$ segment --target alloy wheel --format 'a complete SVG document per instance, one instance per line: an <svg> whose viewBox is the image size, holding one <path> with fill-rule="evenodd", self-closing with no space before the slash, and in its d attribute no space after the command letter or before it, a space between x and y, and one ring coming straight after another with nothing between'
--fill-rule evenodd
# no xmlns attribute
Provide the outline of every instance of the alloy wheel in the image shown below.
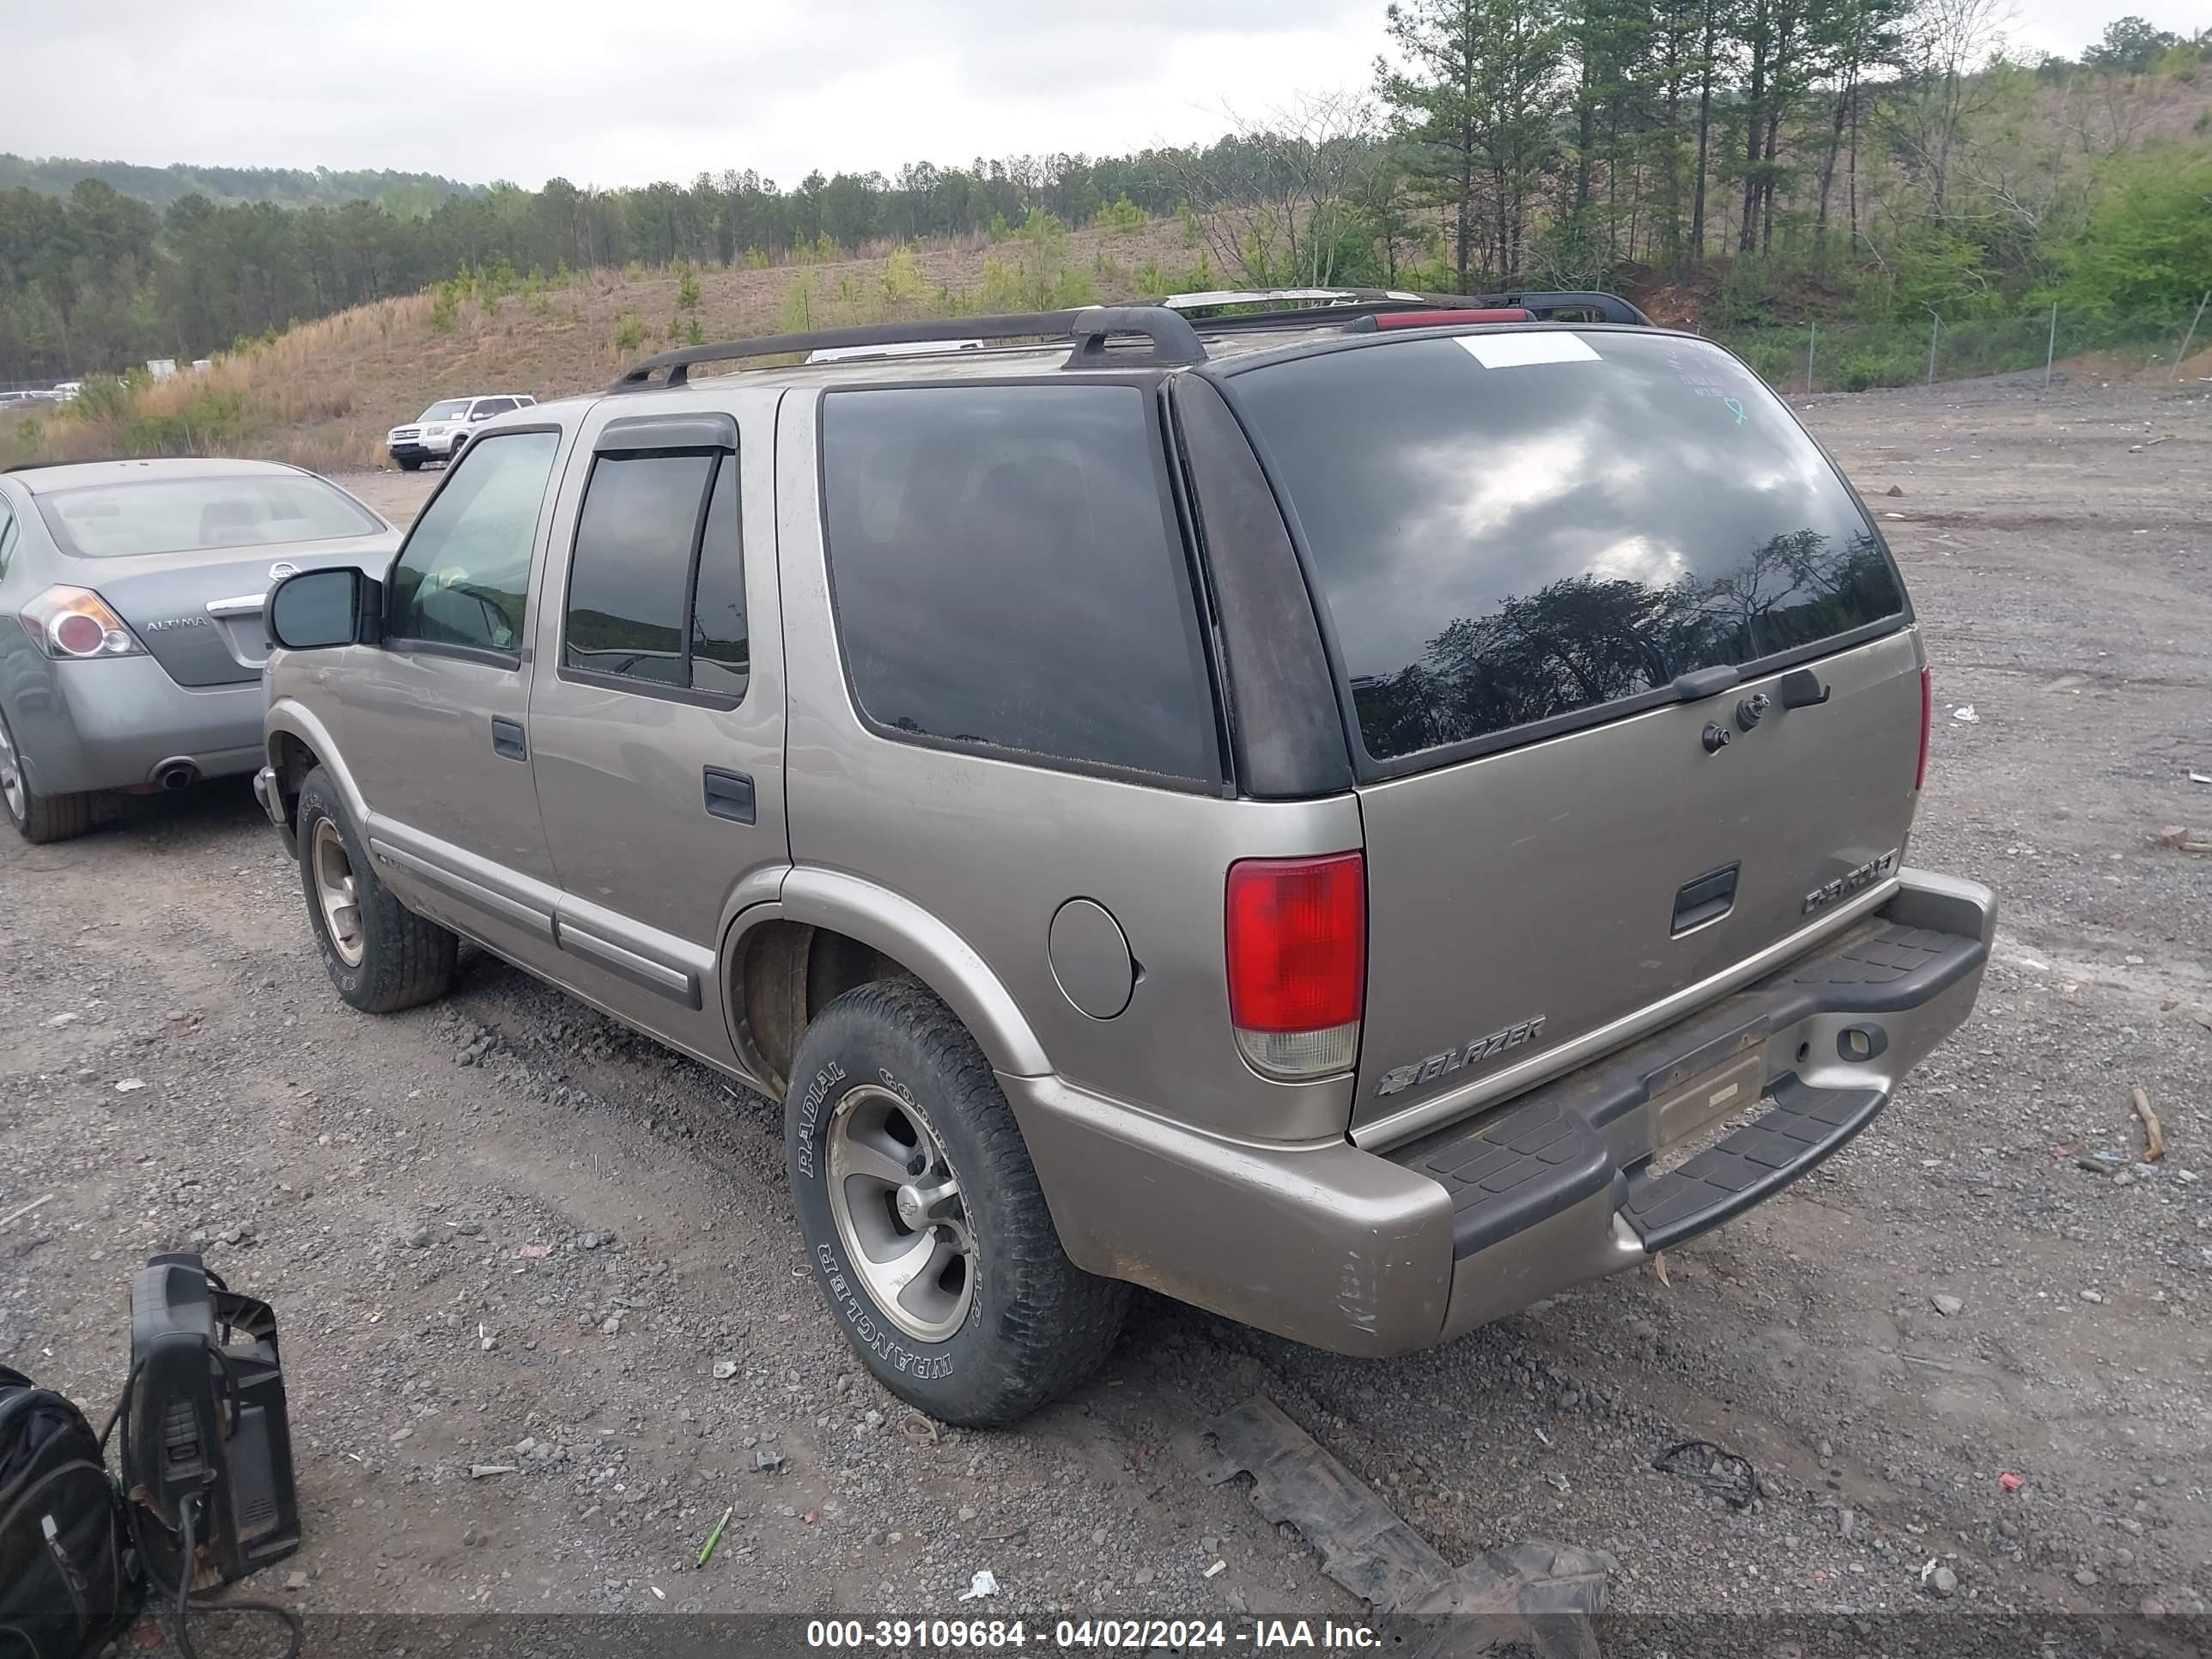
<svg viewBox="0 0 2212 1659"><path fill-rule="evenodd" d="M327 934L333 950L348 967L360 967L363 957L364 932L354 871L343 838L332 820L324 817L316 823L311 842L311 866Z"/></svg>
<svg viewBox="0 0 2212 1659"><path fill-rule="evenodd" d="M924 1341L944 1341L959 1329L973 1304L975 1250L959 1182L937 1135L921 1110L888 1089L871 1085L853 1089L840 1103L827 1133L828 1196L841 1243L878 1310L908 1335Z"/></svg>

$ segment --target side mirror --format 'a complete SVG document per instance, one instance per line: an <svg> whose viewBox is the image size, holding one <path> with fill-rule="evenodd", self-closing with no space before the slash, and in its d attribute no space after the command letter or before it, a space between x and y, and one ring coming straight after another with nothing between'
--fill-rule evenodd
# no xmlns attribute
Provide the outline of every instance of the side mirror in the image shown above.
<svg viewBox="0 0 2212 1659"><path fill-rule="evenodd" d="M283 579L272 588L265 604L266 629L275 644L294 651L381 642L383 585L356 568L344 567L301 572Z"/></svg>

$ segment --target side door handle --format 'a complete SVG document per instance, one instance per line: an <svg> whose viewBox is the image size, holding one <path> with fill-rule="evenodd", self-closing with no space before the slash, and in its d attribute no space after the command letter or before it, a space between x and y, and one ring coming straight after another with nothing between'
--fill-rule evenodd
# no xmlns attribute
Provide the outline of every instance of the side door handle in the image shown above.
<svg viewBox="0 0 2212 1659"><path fill-rule="evenodd" d="M502 757L518 761L527 761L528 755L524 726L520 722L495 716L491 722L492 744L495 753Z"/></svg>
<svg viewBox="0 0 2212 1659"><path fill-rule="evenodd" d="M703 769L704 805L709 816L750 825L757 822L755 785L750 775L710 767Z"/></svg>

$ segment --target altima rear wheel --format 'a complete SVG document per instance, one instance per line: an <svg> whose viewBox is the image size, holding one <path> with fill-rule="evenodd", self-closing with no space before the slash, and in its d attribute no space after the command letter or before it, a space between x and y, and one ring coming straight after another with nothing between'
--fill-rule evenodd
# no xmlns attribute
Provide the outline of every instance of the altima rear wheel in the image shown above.
<svg viewBox="0 0 2212 1659"><path fill-rule="evenodd" d="M0 800L10 822L25 841L41 845L75 837L86 832L91 825L91 797L84 793L45 795L32 787L3 714L0 716Z"/></svg>
<svg viewBox="0 0 2212 1659"><path fill-rule="evenodd" d="M12 741L3 720L0 720L0 797L3 797L11 817L20 822L27 811L27 787Z"/></svg>

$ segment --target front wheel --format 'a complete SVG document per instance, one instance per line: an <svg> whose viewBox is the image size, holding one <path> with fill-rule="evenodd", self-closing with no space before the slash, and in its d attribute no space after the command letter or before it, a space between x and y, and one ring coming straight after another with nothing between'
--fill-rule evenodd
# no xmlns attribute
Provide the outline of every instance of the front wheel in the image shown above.
<svg viewBox="0 0 2212 1659"><path fill-rule="evenodd" d="M344 1002L365 1013L395 1012L441 997L449 988L455 970L459 942L452 933L407 909L379 878L345 812L335 785L325 769L318 766L305 778L296 809L296 839L311 924L332 983Z"/></svg>
<svg viewBox="0 0 2212 1659"><path fill-rule="evenodd" d="M1014 1423L1088 1378L1103 1360L1121 1329L1128 1287L1078 1270L1061 1248L1023 1139L988 1060L951 1012L918 981L896 978L865 984L832 1000L810 1024L794 1060L786 1123L795 1210L811 1262L832 1311L872 1372L897 1396L948 1424L988 1428Z"/></svg>
<svg viewBox="0 0 2212 1659"><path fill-rule="evenodd" d="M3 714L0 715L0 802L18 834L31 844L48 844L85 834L91 825L91 796L86 793L42 794L32 787Z"/></svg>

